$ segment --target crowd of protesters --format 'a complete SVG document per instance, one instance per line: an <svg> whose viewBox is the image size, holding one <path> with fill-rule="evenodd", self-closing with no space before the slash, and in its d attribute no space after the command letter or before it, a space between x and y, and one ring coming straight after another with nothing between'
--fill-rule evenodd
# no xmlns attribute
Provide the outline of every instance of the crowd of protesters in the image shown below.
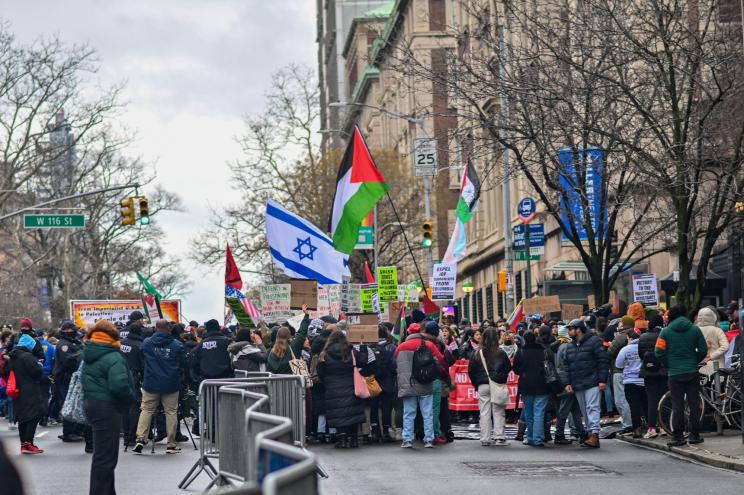
<svg viewBox="0 0 744 495"><path fill-rule="evenodd" d="M216 320L185 325L158 320L149 326L141 312L133 311L126 326L103 320L84 330L65 320L56 331L36 331L28 318L20 321L19 332L7 326L0 335L0 412L10 428L18 430L22 454L43 454L35 442L37 428L62 424L61 442L83 442L85 452L92 453L90 494L115 494L114 473L123 437L123 448L141 456L147 443L166 441L166 454L180 453L178 443L190 440L180 427L191 417L191 436L199 436L197 394L201 380L233 377L236 370L292 375L294 360L305 360L309 385L307 400L308 443L333 443L336 448L358 448L360 444L400 441L403 448L412 448L418 439L426 449L454 441L449 396L454 387L450 368L459 360L467 360L467 374L478 399L478 412L462 419L478 422L480 445L509 445L505 432L506 422L517 422L516 440L536 448L552 442L559 446L576 442L585 448L599 448L601 417L621 417L622 433L651 439L663 433L658 424L657 405L664 392L671 389L673 409L694 408L700 384L699 373L712 373L711 363L729 366L744 346L738 330L738 309L728 313L709 307L700 309L693 324L685 308L677 305L661 316L634 302L624 315L597 316L596 311L566 323L534 315L510 326L503 318L474 325L448 317L435 320L414 308L402 324L380 323L377 342L353 343L348 340L346 321L327 316L312 320L306 308L298 329L287 323L256 328L224 327ZM86 424L74 423L59 414L78 370L85 398ZM675 422L670 445L702 442L697 421L690 422L687 440L682 419ZM506 384L511 373L518 375L518 397L507 412L510 394ZM8 397L11 378L20 395ZM364 378L361 391L357 374Z"/></svg>

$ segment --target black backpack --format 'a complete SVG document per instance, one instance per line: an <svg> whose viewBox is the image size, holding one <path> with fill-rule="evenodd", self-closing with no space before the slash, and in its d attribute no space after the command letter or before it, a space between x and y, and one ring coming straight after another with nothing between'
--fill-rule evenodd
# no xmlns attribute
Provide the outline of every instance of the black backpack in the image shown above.
<svg viewBox="0 0 744 495"><path fill-rule="evenodd" d="M422 336L420 345L413 355L413 362L411 379L421 384L429 384L436 380L439 376L439 374L435 357L426 345L424 338Z"/></svg>
<svg viewBox="0 0 744 495"><path fill-rule="evenodd" d="M641 371L645 374L649 374L652 376L658 374L662 369L662 364L656 356L653 349L646 352L642 358Z"/></svg>

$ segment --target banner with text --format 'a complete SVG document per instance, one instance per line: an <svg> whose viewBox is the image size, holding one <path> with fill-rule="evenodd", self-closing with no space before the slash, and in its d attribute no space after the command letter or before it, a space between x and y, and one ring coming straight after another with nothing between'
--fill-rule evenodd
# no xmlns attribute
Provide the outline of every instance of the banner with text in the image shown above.
<svg viewBox="0 0 744 495"><path fill-rule="evenodd" d="M141 300L70 300L70 313L75 324L79 327L84 329L100 320L108 320L114 322L121 322L125 324L128 322L130 314L136 310L144 312L143 304ZM174 322L180 322L180 300L162 300L160 303L164 318L169 321Z"/></svg>
<svg viewBox="0 0 744 495"><path fill-rule="evenodd" d="M274 323L285 320L295 314L290 309L291 284L272 284L261 286L260 289L261 308L263 319L268 323Z"/></svg>
<svg viewBox="0 0 744 495"><path fill-rule="evenodd" d="M653 306L655 307L659 305L659 300L656 274L632 274L633 300L636 302L641 302L647 306Z"/></svg>
<svg viewBox="0 0 744 495"><path fill-rule="evenodd" d="M389 302L398 300L398 284L397 267L393 266L388 267L378 267L377 270L378 294L379 300L381 302Z"/></svg>
<svg viewBox="0 0 744 495"><path fill-rule="evenodd" d="M440 263L433 265L432 290L432 300L451 300L455 298L456 278L456 264Z"/></svg>

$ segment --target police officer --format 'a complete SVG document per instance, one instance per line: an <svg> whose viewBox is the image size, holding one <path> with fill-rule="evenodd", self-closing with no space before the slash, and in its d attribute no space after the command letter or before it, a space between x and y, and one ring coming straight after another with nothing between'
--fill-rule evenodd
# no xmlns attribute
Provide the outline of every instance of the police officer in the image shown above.
<svg viewBox="0 0 744 495"><path fill-rule="evenodd" d="M68 319L62 322L60 329L60 337L56 347L55 360L52 372L54 378L58 396L62 402L65 400L72 375L77 370L82 354L82 344L77 334L78 329L74 323ZM67 421L63 419L63 433L58 437L65 442L79 442L83 440L80 425Z"/></svg>
<svg viewBox="0 0 744 495"><path fill-rule="evenodd" d="M139 322L130 323L127 327L127 334L126 338L122 339L120 349L124 355L129 369L133 376L135 388L135 394L137 398L137 402L129 406L122 419L125 447L134 445L136 440L136 430L140 412L142 382L144 375L144 356L141 349L144 339L142 335L142 326Z"/></svg>
<svg viewBox="0 0 744 495"><path fill-rule="evenodd" d="M220 330L220 326L217 320L213 319L206 322L205 325L207 332L202 342L198 344L194 351L192 369L197 382L206 379L233 378L233 372L228 347L231 342L229 338L222 334Z"/></svg>

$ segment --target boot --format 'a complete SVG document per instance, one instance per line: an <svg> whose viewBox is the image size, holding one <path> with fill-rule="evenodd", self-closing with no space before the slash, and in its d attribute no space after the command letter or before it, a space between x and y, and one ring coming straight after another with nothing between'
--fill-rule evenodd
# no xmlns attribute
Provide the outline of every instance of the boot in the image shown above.
<svg viewBox="0 0 744 495"><path fill-rule="evenodd" d="M635 428L632 433L632 438L642 438L643 435L642 430L639 426L638 428Z"/></svg>
<svg viewBox="0 0 744 495"><path fill-rule="evenodd" d="M696 432L691 432L688 438L688 442L690 445L703 443L704 439L700 436L700 434Z"/></svg>
<svg viewBox="0 0 744 495"><path fill-rule="evenodd" d="M524 434L526 430L527 426L526 422L518 421L518 428L517 433L514 440L520 442L524 440Z"/></svg>
<svg viewBox="0 0 744 495"><path fill-rule="evenodd" d="M582 447L591 448L598 448L600 447L599 438L598 434L594 433L593 433L589 435L588 436L585 441L581 444Z"/></svg>
<svg viewBox="0 0 744 495"><path fill-rule="evenodd" d="M567 438L563 435L556 434L554 438L554 444L557 445L569 445L573 442L571 440Z"/></svg>

